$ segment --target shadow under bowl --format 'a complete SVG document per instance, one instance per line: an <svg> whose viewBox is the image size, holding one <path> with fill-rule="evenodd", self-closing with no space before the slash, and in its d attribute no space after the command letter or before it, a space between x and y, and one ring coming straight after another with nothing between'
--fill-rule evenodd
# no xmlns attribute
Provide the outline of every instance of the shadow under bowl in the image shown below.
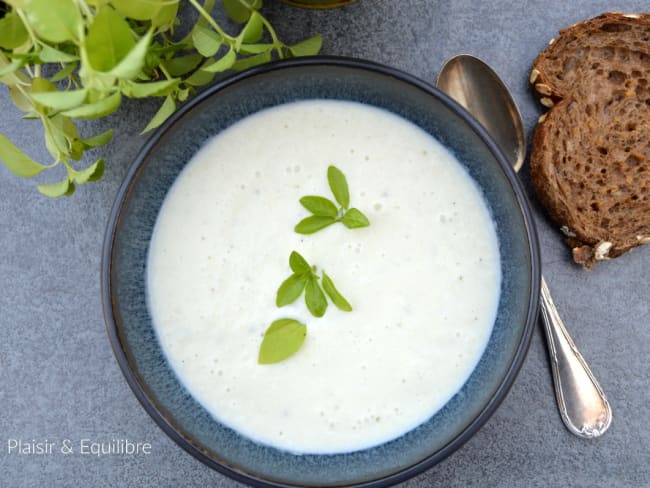
<svg viewBox="0 0 650 488"><path fill-rule="evenodd" d="M111 214L104 243L102 269L102 293L106 325L114 353L133 392L156 423L185 450L209 466L233 478L255 486L348 486L381 487L403 481L429 468L457 449L485 423L507 394L524 359L538 312L540 261L537 237L526 197L514 173L499 150L479 124L455 102L426 83L400 71L369 62L345 58L315 57L276 62L244 72L218 83L184 106L145 144L133 164L119 192ZM147 307L145 291L145 265L149 243L161 204L177 175L208 139L246 116L274 105L305 99L331 99L355 101L383 108L415 123L450 149L481 188L496 224L501 258L502 286L496 321L485 351L473 373L457 394L428 421L397 439L367 450L332 455L297 455L255 443L215 420L185 389L168 364L158 342Z"/></svg>

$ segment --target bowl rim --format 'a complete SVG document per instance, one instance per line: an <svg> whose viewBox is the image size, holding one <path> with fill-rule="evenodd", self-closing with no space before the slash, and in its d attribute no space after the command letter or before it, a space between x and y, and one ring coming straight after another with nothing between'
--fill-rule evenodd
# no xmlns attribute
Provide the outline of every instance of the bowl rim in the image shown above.
<svg viewBox="0 0 650 488"><path fill-rule="evenodd" d="M278 60L234 74L215 83L172 114L166 122L153 133L140 149L130 166L118 191L109 216L103 243L100 271L101 296L105 324L113 352L127 383L146 412L172 440L195 458L211 468L237 481L259 488L292 488L298 485L280 483L255 476L208 455L185 437L170 424L140 383L138 375L131 369L129 359L121 340L113 307L111 274L113 247L123 208L149 154L164 134L183 117L204 101L226 88L242 80L278 70L304 67L323 66L340 67L372 72L395 78L436 98L460 117L482 141L495 156L512 187L519 205L528 239L528 248L531 258L530 266L531 282L528 311L522 335L513 357L502 380L490 399L470 423L454 438L436 452L411 465L388 475L348 486L359 488L378 488L390 486L411 478L429 469L456 451L483 426L496 410L511 388L528 352L539 310L541 279L541 259L538 236L529 200L518 177L497 145L480 123L463 107L450 97L426 81L396 68L359 58L320 55L306 57Z"/></svg>

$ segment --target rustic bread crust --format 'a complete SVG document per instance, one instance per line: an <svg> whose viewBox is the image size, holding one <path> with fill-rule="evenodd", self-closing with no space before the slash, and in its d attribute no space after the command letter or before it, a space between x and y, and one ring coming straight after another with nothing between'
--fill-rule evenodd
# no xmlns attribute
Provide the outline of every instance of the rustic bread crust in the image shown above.
<svg viewBox="0 0 650 488"><path fill-rule="evenodd" d="M573 251L574 261L589 269L598 261L616 257L640 245L650 242L650 13L630 15L611 12L564 29L534 61L530 77L530 82L541 104L551 109L541 116L534 133L530 160L532 182L538 197L553 221L559 225Z"/></svg>

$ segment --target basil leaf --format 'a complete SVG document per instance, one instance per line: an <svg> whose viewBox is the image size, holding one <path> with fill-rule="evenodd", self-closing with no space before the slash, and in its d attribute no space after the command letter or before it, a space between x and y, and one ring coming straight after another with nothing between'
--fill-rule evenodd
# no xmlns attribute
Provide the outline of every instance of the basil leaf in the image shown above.
<svg viewBox="0 0 650 488"><path fill-rule="evenodd" d="M236 22L241 24L247 21L251 15L253 9L259 9L262 4L262 0L248 0L244 2L240 0L222 0L222 3L229 17Z"/></svg>
<svg viewBox="0 0 650 488"><path fill-rule="evenodd" d="M295 57L315 55L319 52L322 46L322 37L320 33L316 35L297 43L293 45L288 48L291 55Z"/></svg>
<svg viewBox="0 0 650 488"><path fill-rule="evenodd" d="M334 166L329 166L327 172L328 182L331 190L337 202L345 209L349 208L350 201L348 185L346 178L340 170Z"/></svg>
<svg viewBox="0 0 650 488"><path fill-rule="evenodd" d="M307 279L304 275L293 274L282 283L277 292L276 297L276 306L281 307L292 303L303 293Z"/></svg>
<svg viewBox="0 0 650 488"><path fill-rule="evenodd" d="M368 219L362 212L355 208L350 208L344 215L341 220L346 227L351 229L356 228L366 227L370 225L370 223Z"/></svg>
<svg viewBox="0 0 650 488"><path fill-rule="evenodd" d="M176 109L176 105L174 99L171 95L168 95L163 103L160 108L148 124L142 131L141 134L145 133L161 125L167 118L173 114Z"/></svg>
<svg viewBox="0 0 650 488"><path fill-rule="evenodd" d="M92 137L80 140L83 144L85 149L88 149L96 147L105 145L110 142L112 138L114 133L114 129L111 129Z"/></svg>
<svg viewBox="0 0 650 488"><path fill-rule="evenodd" d="M135 42L128 24L113 8L106 6L101 6L89 27L84 45L90 65L97 71L106 72L117 66L120 61L125 58L134 46Z"/></svg>
<svg viewBox="0 0 650 488"><path fill-rule="evenodd" d="M92 119L102 117L115 111L120 106L121 100L121 93L118 91L111 95L96 102L90 104L82 105L76 108L62 112L66 116L73 118L88 119Z"/></svg>
<svg viewBox="0 0 650 488"><path fill-rule="evenodd" d="M69 196L73 193L75 189L75 185L68 178L59 182L50 184L41 184L37 185L39 192L46 196L53 198L57 198L63 196Z"/></svg>
<svg viewBox="0 0 650 488"><path fill-rule="evenodd" d="M67 53L54 48L46 44L44 44L38 53L38 57L42 62L47 63L67 63L75 61L79 59L79 56L70 54Z"/></svg>
<svg viewBox="0 0 650 488"><path fill-rule="evenodd" d="M325 296L315 276L310 276L306 283L305 290L305 302L311 314L316 317L321 317L325 314L328 304Z"/></svg>
<svg viewBox="0 0 650 488"><path fill-rule="evenodd" d="M104 165L104 160L101 158L94 163L83 170L79 171L75 171L73 174L73 178L76 183L81 184L88 182L97 181L103 176L105 164Z"/></svg>
<svg viewBox="0 0 650 488"><path fill-rule="evenodd" d="M180 77L194 70L204 59L200 54L190 54L190 55L175 57L171 59L160 61L170 75L174 77Z"/></svg>
<svg viewBox="0 0 650 488"><path fill-rule="evenodd" d="M293 251L290 256L289 260L289 264L292 271L297 274L307 274L311 272L311 267L307 261L298 253L295 251Z"/></svg>
<svg viewBox="0 0 650 488"><path fill-rule="evenodd" d="M26 59L16 59L12 61L12 62L0 67L0 80L4 83L9 83L4 77L11 74L15 72L21 68L26 64Z"/></svg>
<svg viewBox="0 0 650 488"><path fill-rule="evenodd" d="M136 98L143 98L155 96L164 96L169 95L178 85L181 79L172 79L152 82L142 83L137 83L129 80L122 83L121 88L123 94L129 97Z"/></svg>
<svg viewBox="0 0 650 488"><path fill-rule="evenodd" d="M30 158L21 150L16 146L4 135L0 132L0 159L11 172L18 176L26 178L31 178L42 172L47 166L38 163Z"/></svg>
<svg viewBox="0 0 650 488"><path fill-rule="evenodd" d="M125 17L137 20L147 21L152 19L161 9L164 3L168 3L164 0L111 0L111 5L121 14Z"/></svg>
<svg viewBox="0 0 650 488"><path fill-rule="evenodd" d="M344 298L336 288L333 282L329 276L323 271L322 274L322 285L325 292L329 297L336 307L343 311L349 312L352 311L352 308L348 301Z"/></svg>
<svg viewBox="0 0 650 488"><path fill-rule="evenodd" d="M42 105L58 110L67 110L78 106L82 104L86 98L87 94L87 89L60 91L33 93L31 95L33 100Z"/></svg>
<svg viewBox="0 0 650 488"><path fill-rule="evenodd" d="M208 60L197 70L184 80L183 80L186 85L197 86L203 86L211 82L214 78L216 73L210 72L203 69L203 66L209 66L212 64L212 60Z"/></svg>
<svg viewBox="0 0 650 488"><path fill-rule="evenodd" d="M33 108L33 104L30 98L24 93L14 86L9 86L7 87L13 102L19 109L25 112L30 112Z"/></svg>
<svg viewBox="0 0 650 488"><path fill-rule="evenodd" d="M50 79L53 82L57 82L69 77L75 70L78 66L78 62L73 62L66 64L63 68L53 75Z"/></svg>
<svg viewBox="0 0 650 488"><path fill-rule="evenodd" d="M336 222L336 218L327 216L311 216L302 220L295 226L294 231L297 233L306 235L314 233Z"/></svg>
<svg viewBox="0 0 650 488"><path fill-rule="evenodd" d="M318 196L305 196L300 199L300 203L308 210L317 216L321 216L338 217L338 210L335 204L326 198Z"/></svg>
<svg viewBox="0 0 650 488"><path fill-rule="evenodd" d="M152 17L151 22L153 27L160 27L165 26L172 23L176 17L179 9L180 1L172 4L163 4L162 8ZM168 29L160 29L162 32Z"/></svg>
<svg viewBox="0 0 650 488"><path fill-rule="evenodd" d="M28 33L20 17L14 12L10 12L0 19L0 47L6 49L10 50L18 47L25 43L28 39Z"/></svg>
<svg viewBox="0 0 650 488"><path fill-rule="evenodd" d="M238 53L247 55L264 53L272 50L274 45L270 43L261 43L259 44L242 44L239 48Z"/></svg>
<svg viewBox="0 0 650 488"><path fill-rule="evenodd" d="M118 78L131 79L136 77L142 70L144 66L146 54L150 45L153 32L150 28L145 35L140 38L136 44L118 64L114 68L110 70L110 74Z"/></svg>
<svg viewBox="0 0 650 488"><path fill-rule="evenodd" d="M236 40L236 46L238 50L242 43L256 43L263 37L263 23L261 15L255 11L253 11L248 21Z"/></svg>
<svg viewBox="0 0 650 488"><path fill-rule="evenodd" d="M221 72L230 69L236 61L236 54L232 49L223 56L215 62L211 64L202 66L201 70L212 73Z"/></svg>
<svg viewBox="0 0 650 488"><path fill-rule="evenodd" d="M220 35L212 29L201 25L197 25L193 29L191 33L192 40L197 51L204 57L210 57L216 54L222 43L222 39Z"/></svg>
<svg viewBox="0 0 650 488"><path fill-rule="evenodd" d="M302 345L305 339L307 331L306 325L296 320L287 318L274 321L265 332L263 340L259 350L258 359L258 364L271 364L283 361L297 352Z"/></svg>
<svg viewBox="0 0 650 488"><path fill-rule="evenodd" d="M262 64L266 63L271 61L271 51L267 51L260 54L239 59L232 65L232 69L239 71L243 70Z"/></svg>
<svg viewBox="0 0 650 488"><path fill-rule="evenodd" d="M76 40L78 35L83 27L83 20L80 12L74 0L58 0L54 6L51 0L30 0L27 7L25 9L29 22L32 27L41 38L54 43L59 43Z"/></svg>

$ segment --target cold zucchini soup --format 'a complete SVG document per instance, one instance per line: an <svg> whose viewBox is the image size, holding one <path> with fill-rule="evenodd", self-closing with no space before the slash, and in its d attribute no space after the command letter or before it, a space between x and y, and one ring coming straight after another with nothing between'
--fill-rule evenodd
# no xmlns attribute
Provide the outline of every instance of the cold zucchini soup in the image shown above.
<svg viewBox="0 0 650 488"><path fill-rule="evenodd" d="M147 297L156 333L171 367L190 393L219 421L254 441L297 453L338 453L368 448L396 438L430 418L463 386L485 349L496 315L501 279L496 229L478 187L448 150L419 127L385 110L353 102L312 100L281 105L247 117L210 139L181 172L165 199L156 222L147 262Z"/></svg>

